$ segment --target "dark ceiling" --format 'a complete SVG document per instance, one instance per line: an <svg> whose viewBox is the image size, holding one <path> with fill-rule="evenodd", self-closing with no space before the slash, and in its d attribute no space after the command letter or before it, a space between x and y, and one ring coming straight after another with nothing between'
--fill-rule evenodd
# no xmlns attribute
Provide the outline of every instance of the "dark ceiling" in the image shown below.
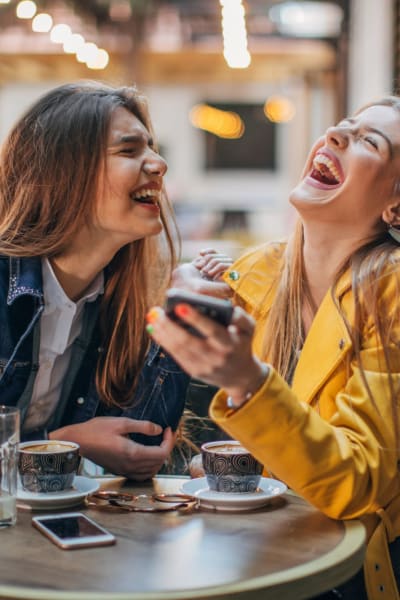
<svg viewBox="0 0 400 600"><path fill-rule="evenodd" d="M109 28L115 29L131 27L139 23L150 22L162 11L170 9L179 16L181 23L190 33L189 37L193 40L202 36L220 35L221 29L220 22L221 8L219 0L36 0L39 11L51 10L60 3L68 5L83 18L88 19L100 29ZM265 35L276 34L274 27L268 17L268 11L271 6L278 4L280 0L244 0L247 16L247 29L249 35ZM112 18L112 8L119 4L130 4L131 16L125 21ZM349 0L333 0L334 3L342 7L345 15L343 27L345 30L349 15ZM15 2L1 9L0 16L15 9ZM321 0L311 0L317 2Z"/></svg>
<svg viewBox="0 0 400 600"><path fill-rule="evenodd" d="M127 48L147 46L151 38L154 44L155 33L159 36L173 23L181 46L195 50L220 46L222 42L221 29L221 5L219 0L35 0L39 12L48 12L57 18L57 9L61 15L66 8L72 10L80 18L81 28L90 31L89 38L114 51L127 52ZM249 46L262 45L269 37L282 37L269 17L269 8L281 2L277 0L243 0L246 11L246 23ZM18 0L13 0L8 4L0 4L0 34L19 28L25 32L21 35L30 34L30 21L20 21L16 19L15 10ZM348 30L350 0L330 0L342 8L344 12L341 35L328 40L331 45L336 46ZM79 25L75 32L82 33L86 38L85 31L79 31ZM319 4L321 0L311 0Z"/></svg>

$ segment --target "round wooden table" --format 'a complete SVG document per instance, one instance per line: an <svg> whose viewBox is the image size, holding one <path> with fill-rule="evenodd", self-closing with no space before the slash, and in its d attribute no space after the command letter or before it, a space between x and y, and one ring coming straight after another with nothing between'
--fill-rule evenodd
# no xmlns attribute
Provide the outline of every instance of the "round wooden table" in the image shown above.
<svg viewBox="0 0 400 600"><path fill-rule="evenodd" d="M361 523L333 521L294 495L288 494L266 507L249 512L215 512L197 509L190 512L144 513L113 513L80 507L72 510L82 510L112 532L118 538L115 546L67 551L59 549L31 526L32 512L19 511L17 525L0 531L0 598L40 600L185 600L193 599L301 600L325 591L345 581L358 571L363 562L365 538L364 528ZM182 481L176 478L160 477L155 480L156 491L177 492ZM152 486L141 484L125 488L136 493L152 492Z"/></svg>

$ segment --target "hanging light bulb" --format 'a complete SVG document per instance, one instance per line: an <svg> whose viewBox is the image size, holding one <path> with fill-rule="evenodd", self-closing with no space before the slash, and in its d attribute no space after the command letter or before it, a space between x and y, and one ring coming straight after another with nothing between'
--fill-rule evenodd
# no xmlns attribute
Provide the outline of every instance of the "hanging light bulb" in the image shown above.
<svg viewBox="0 0 400 600"><path fill-rule="evenodd" d="M87 63L88 61L95 60L97 55L98 49L97 45L93 43L87 42L77 50L76 57L78 62Z"/></svg>
<svg viewBox="0 0 400 600"><path fill-rule="evenodd" d="M283 96L274 95L268 98L264 105L264 113L267 118L272 122L279 123L283 123L288 122L293 119L296 111L293 103L290 99Z"/></svg>
<svg viewBox="0 0 400 600"><path fill-rule="evenodd" d="M343 10L339 5L332 2L321 2L301 1L297 2L287 1L273 6L269 9L269 14L271 21L275 23L279 31L285 35L303 37L335 37L339 35L344 14Z"/></svg>
<svg viewBox="0 0 400 600"><path fill-rule="evenodd" d="M21 19L29 19L33 18L36 13L37 9L35 2L28 0L24 0L19 2L16 8L16 16Z"/></svg>
<svg viewBox="0 0 400 600"><path fill-rule="evenodd" d="M109 55L107 51L103 49L98 49L96 55L91 56L86 62L87 67L91 69L95 69L100 70L105 69L108 64L109 60Z"/></svg>
<svg viewBox="0 0 400 600"><path fill-rule="evenodd" d="M79 49L80 48L85 44L85 40L83 36L79 34L73 34L64 42L63 47L64 52L68 54L76 54Z"/></svg>
<svg viewBox="0 0 400 600"><path fill-rule="evenodd" d="M40 33L46 33L50 31L52 27L53 22L52 18L49 14L45 13L40 13L35 16L32 22L32 31Z"/></svg>
<svg viewBox="0 0 400 600"><path fill-rule="evenodd" d="M68 25L64 24L57 24L51 29L50 34L50 38L52 42L57 43L64 43L71 37L72 33L71 29Z"/></svg>
<svg viewBox="0 0 400 600"><path fill-rule="evenodd" d="M227 63L230 68L247 68L251 62L251 56L247 47L247 33L245 16L246 12L241 0L220 0L221 8L221 25L222 29L224 50L223 51L224 57Z"/></svg>

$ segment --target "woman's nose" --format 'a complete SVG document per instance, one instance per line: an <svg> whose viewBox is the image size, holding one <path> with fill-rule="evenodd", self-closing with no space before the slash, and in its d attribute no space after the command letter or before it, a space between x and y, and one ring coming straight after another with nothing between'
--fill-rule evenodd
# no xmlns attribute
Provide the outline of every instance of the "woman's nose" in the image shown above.
<svg viewBox="0 0 400 600"><path fill-rule="evenodd" d="M327 143L337 148L344 148L348 145L349 139L349 132L345 128L333 127L329 127L326 133L326 139Z"/></svg>
<svg viewBox="0 0 400 600"><path fill-rule="evenodd" d="M143 168L146 174L151 175L164 176L167 170L167 164L165 160L156 152L152 152L151 155L147 157L144 163Z"/></svg>

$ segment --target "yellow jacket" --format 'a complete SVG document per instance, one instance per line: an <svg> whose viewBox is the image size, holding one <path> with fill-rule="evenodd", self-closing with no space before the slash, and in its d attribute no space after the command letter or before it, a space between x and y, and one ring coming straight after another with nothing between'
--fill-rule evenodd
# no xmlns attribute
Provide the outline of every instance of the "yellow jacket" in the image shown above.
<svg viewBox="0 0 400 600"><path fill-rule="evenodd" d="M265 469L284 481L294 490L327 515L336 519L360 518L366 527L369 540L364 570L369 597L390 600L398 598L387 545L400 534L400 495L399 450L396 446L393 414L390 399L388 377L380 366L383 354L371 322L368 318L362 336L362 361L366 378L376 404L372 403L366 391L357 362L347 360L352 352L352 341L329 290L320 306L304 344L294 375L291 388L272 367L263 387L238 411L227 410L225 393L222 389L214 398L210 408L211 417L233 437L238 439L265 465ZM263 334L282 265L285 246L275 244L259 248L239 259L224 277L238 295L240 304L257 319L254 343L255 354L262 356ZM398 277L388 272L380 281L379 295L382 314L395 316L393 344L390 350L395 389L400 388L400 330ZM354 321L353 298L349 271L341 279L335 293L350 324ZM383 584L385 592L379 590Z"/></svg>

